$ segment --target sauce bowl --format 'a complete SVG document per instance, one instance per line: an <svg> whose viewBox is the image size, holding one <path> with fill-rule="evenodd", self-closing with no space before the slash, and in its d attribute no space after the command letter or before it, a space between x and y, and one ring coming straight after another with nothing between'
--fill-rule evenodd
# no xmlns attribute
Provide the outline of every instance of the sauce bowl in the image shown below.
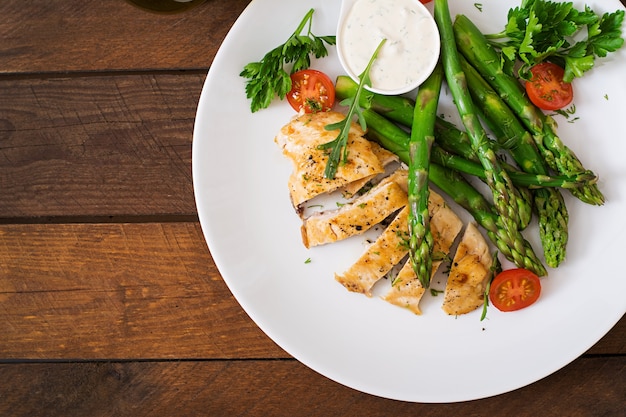
<svg viewBox="0 0 626 417"><path fill-rule="evenodd" d="M343 68L350 77L357 82L382 39L387 39L372 66L369 74L371 82L367 89L376 93L388 95L400 95L416 89L433 71L439 58L440 48L440 41L438 28L430 11L419 0L342 0L336 35L338 58Z"/></svg>

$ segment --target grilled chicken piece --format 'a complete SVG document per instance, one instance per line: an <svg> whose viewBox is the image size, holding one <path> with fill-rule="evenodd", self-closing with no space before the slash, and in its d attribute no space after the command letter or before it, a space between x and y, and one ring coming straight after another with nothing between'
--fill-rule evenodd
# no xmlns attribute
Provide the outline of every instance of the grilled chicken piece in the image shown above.
<svg viewBox="0 0 626 417"><path fill-rule="evenodd" d="M370 145L374 153L385 168L389 166L393 163L399 161L399 158L393 153L385 149L375 142L370 142ZM369 181L374 179L377 175L371 175L360 180L354 181L346 185L343 190L346 197L350 197L353 196L363 188Z"/></svg>
<svg viewBox="0 0 626 417"><path fill-rule="evenodd" d="M364 133L357 123L352 123L347 144L349 151L346 163L339 164L335 178L329 179L323 177L328 158L325 150L318 149L318 146L334 140L339 135L339 130L325 131L325 125L338 122L345 118L344 114L336 112L319 112L308 114L298 114L287 124L283 126L275 138L275 142L282 148L283 154L291 159L294 168L288 182L292 203L296 209L304 202L320 194L332 192L352 182L373 176L384 172L384 168L378 156L372 149L372 143L363 137Z"/></svg>
<svg viewBox="0 0 626 417"><path fill-rule="evenodd" d="M419 307L419 303L425 291L424 287L422 286L413 269L410 260L407 260L391 283L391 288L383 298L390 303L408 309L414 313L420 315L421 311ZM433 262L432 274L434 275L440 263Z"/></svg>
<svg viewBox="0 0 626 417"><path fill-rule="evenodd" d="M371 289L376 282L384 276L408 254L407 242L408 236L408 217L409 207L405 206L373 244L368 247L363 255L342 275L335 275L336 279L350 291L363 293L371 297ZM433 262L433 275L442 262L443 256L449 252L451 246L462 227L462 222L458 217L447 205L440 195L431 190L429 201L430 224L434 242L433 255L437 260ZM394 281L394 285L384 299L393 304L408 308L419 315L419 301L424 291L410 266L405 266L399 271L399 276ZM406 174L406 170L400 170L390 176L388 180L401 183Z"/></svg>
<svg viewBox="0 0 626 417"><path fill-rule="evenodd" d="M307 248L345 239L365 232L407 204L407 195L398 184L392 181L382 181L362 196L336 210L320 212L315 214L304 220L301 230L303 243Z"/></svg>
<svg viewBox="0 0 626 417"><path fill-rule="evenodd" d="M488 246L483 236L474 224L470 223L467 227L462 239L458 246L447 282L444 297L443 310L450 315L456 315L465 314L474 310L483 304L486 282L490 274L492 259Z"/></svg>
<svg viewBox="0 0 626 417"><path fill-rule="evenodd" d="M444 258L448 254L453 243L462 228L463 223L440 195L430 189L429 196L429 202L430 226L433 237L433 255L431 277L435 275ZM421 285L412 267L410 260L408 260L392 283L392 287L383 298L392 304L407 308L415 314L421 314L419 303L425 290Z"/></svg>
<svg viewBox="0 0 626 417"><path fill-rule="evenodd" d="M382 233L373 244L370 245L362 256L342 275L335 274L336 280L346 287L349 291L363 293L371 297L371 289L375 283L390 271L394 266L398 264L407 253L406 242L408 230L407 218L409 209L406 205L396 216L386 229Z"/></svg>

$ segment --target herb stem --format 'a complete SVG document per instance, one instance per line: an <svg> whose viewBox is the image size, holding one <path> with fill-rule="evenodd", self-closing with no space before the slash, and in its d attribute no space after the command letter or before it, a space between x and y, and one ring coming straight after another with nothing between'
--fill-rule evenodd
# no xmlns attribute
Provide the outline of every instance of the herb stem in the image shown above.
<svg viewBox="0 0 626 417"><path fill-rule="evenodd" d="M366 131L366 123L362 113L359 101L360 96L366 85L371 86L371 80L369 74L372 64L376 59L380 50L386 41L386 39L382 39L370 59L363 73L359 75L359 83L355 95L344 100L340 104L349 106L346 117L340 121L325 126L325 130L339 130L338 136L333 140L319 146L319 149L329 150L329 156L324 174L325 178L332 179L335 177L339 165L347 160L348 154L348 141L352 120L356 116L363 131Z"/></svg>

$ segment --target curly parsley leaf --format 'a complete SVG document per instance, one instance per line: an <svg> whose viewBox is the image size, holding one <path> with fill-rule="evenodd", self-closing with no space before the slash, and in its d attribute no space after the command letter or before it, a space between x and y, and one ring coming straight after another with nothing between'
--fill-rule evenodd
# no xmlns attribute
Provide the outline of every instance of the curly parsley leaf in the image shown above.
<svg viewBox="0 0 626 417"><path fill-rule="evenodd" d="M387 39L382 39L369 61L363 73L359 75L359 82L356 93L351 97L347 98L340 102L340 105L349 107L346 117L340 121L325 126L326 131L339 130L338 136L333 140L319 146L318 149L323 149L328 151L329 156L324 174L325 178L333 179L335 176L340 163L344 163L347 159L348 153L347 144L352 121L355 115L363 131L367 130L365 119L362 113L362 109L359 103L361 94L365 86L371 86L370 71L371 67L384 43Z"/></svg>
<svg viewBox="0 0 626 417"><path fill-rule="evenodd" d="M516 59L523 63L519 73L525 79L528 75L528 69L534 65L544 61L552 61L565 68L564 80L570 82L576 77L579 77L594 66L596 57L602 57L621 48L624 42L621 28L624 17L624 11L620 10L602 15L597 14L587 6L582 10L577 10L571 2L556 2L540 0L524 0L520 6L509 10L507 23L502 32L486 35L491 44L502 51L504 68L512 68Z"/></svg>
<svg viewBox="0 0 626 417"><path fill-rule="evenodd" d="M312 20L314 9L310 9L304 17L297 28L285 43L271 50L259 62L252 62L245 65L240 75L248 79L245 86L246 95L251 101L251 111L255 112L269 106L273 99L277 96L282 100L291 89L291 81L290 74L283 68L287 64L293 63L291 73L310 67L311 55L317 58L325 57L328 53L325 45L334 45L336 41L335 36L316 36L311 31ZM306 27L306 34L302 34Z"/></svg>

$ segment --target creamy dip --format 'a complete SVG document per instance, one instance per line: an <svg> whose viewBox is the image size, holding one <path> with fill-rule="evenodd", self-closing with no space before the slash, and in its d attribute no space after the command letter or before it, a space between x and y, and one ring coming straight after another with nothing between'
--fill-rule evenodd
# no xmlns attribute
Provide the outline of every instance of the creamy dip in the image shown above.
<svg viewBox="0 0 626 417"><path fill-rule="evenodd" d="M417 0L357 0L346 14L341 26L338 30L338 38L341 60L348 71L353 78L363 72L382 38L386 40L371 68L370 75L372 89L382 92L394 92L408 86L414 88L426 79L433 70L439 55L439 34L435 22L427 9Z"/></svg>

